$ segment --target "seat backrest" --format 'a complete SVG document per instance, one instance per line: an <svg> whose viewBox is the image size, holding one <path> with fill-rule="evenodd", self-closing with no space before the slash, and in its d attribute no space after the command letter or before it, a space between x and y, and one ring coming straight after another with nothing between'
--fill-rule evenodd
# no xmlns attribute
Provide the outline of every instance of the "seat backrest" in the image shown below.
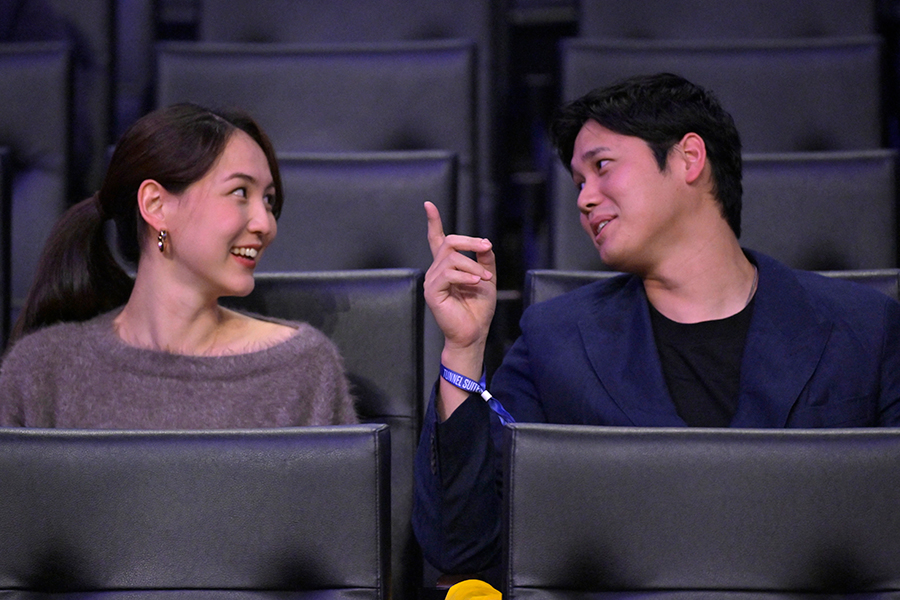
<svg viewBox="0 0 900 600"><path fill-rule="evenodd" d="M71 127L71 52L66 42L0 43L0 130L0 145L10 148L12 163L12 192L11 237L13 310L20 306L30 286L40 252L52 226L69 202L68 184L69 146Z"/></svg>
<svg viewBox="0 0 900 600"><path fill-rule="evenodd" d="M101 595L134 598L197 598L386 599L389 574L389 430L385 426L357 425L277 429L190 431L100 431L49 429L0 429L0 471L4 485L0 500L0 531L4 537L0 556L0 596L14 600L46 596L61 599Z"/></svg>
<svg viewBox="0 0 900 600"><path fill-rule="evenodd" d="M749 153L744 155L743 166L742 245L768 254L792 267L813 270L832 270L893 268L897 266L897 154L895 150L875 149L871 150L797 153ZM577 206L577 191L570 176L557 160L553 177L551 206L552 218L552 263L556 269L581 270L604 268L597 251L580 225Z"/></svg>
<svg viewBox="0 0 900 600"><path fill-rule="evenodd" d="M716 0L682 0L676 3L666 0L648 0L630 5L612 0L579 0L579 35L586 37L653 39L796 38L865 35L876 34L876 0L859 0L850 7L842 0L733 0L727 3Z"/></svg>
<svg viewBox="0 0 900 600"><path fill-rule="evenodd" d="M592 282L609 278L622 274L614 271L573 271L546 269L535 269L526 271L523 293L523 308L558 296Z"/></svg>
<svg viewBox="0 0 900 600"><path fill-rule="evenodd" d="M900 590L900 522L895 515L900 493L896 475L900 460L900 429L789 430L622 428L552 425L517 425L507 430L507 458L504 480L504 599L543 598L563 599L652 597L657 598L832 598L842 594L867 593L866 597L895 596Z"/></svg>
<svg viewBox="0 0 900 600"><path fill-rule="evenodd" d="M115 66L112 83L113 93L113 121L111 126L112 140L117 140L129 126L152 108L153 71L155 58L153 48L157 33L157 0L116 0L114 23L114 48Z"/></svg>
<svg viewBox="0 0 900 600"><path fill-rule="evenodd" d="M569 271L547 270L529 270L526 274L523 295L524 307L564 294L586 284L620 275L614 271ZM821 275L843 279L874 288L900 302L900 268L886 268L884 269L819 271Z"/></svg>
<svg viewBox="0 0 900 600"><path fill-rule="evenodd" d="M188 100L207 106L238 106L250 112L267 132L278 152L329 152L407 150L442 150L456 153L458 161L459 218L470 216L476 198L477 160L475 101L475 45L468 41L442 40L434 41L344 45L168 43L157 46L157 106Z"/></svg>
<svg viewBox="0 0 900 600"><path fill-rule="evenodd" d="M470 215L466 206L463 223L472 228L471 219L486 227L492 218L491 201L501 180L496 161L508 85L506 63L508 41L507 12L508 0L457 0L451 3L427 0L248 0L199 0L198 39L204 42L309 43L323 44L452 39L470 39L477 48L477 67L478 167L481 188L476 215ZM433 118L443 118L438 111Z"/></svg>
<svg viewBox="0 0 900 600"><path fill-rule="evenodd" d="M896 268L885 268L883 269L855 270L841 270L819 271L820 274L831 277L843 279L871 287L878 290L896 300L900 301L900 269Z"/></svg>
<svg viewBox="0 0 900 600"><path fill-rule="evenodd" d="M897 266L897 153L893 150L872 150L868 151L774 154L748 154L744 156L743 183L742 244L775 257L793 267L811 270L862 269L893 268Z"/></svg>
<svg viewBox="0 0 900 600"><path fill-rule="evenodd" d="M115 53L113 42L114 17L118 4L109 0L85 0L75 3L68 0L45 0L63 24L73 49L73 151L72 155L73 191L79 198L91 194L101 186L105 167L105 149L113 141L110 129L112 118L112 95L113 64Z"/></svg>
<svg viewBox="0 0 900 600"><path fill-rule="evenodd" d="M263 272L256 275L255 289L244 298L223 298L221 303L272 317L308 322L329 336L337 345L342 355L358 401L357 410L364 419L402 417L415 421L421 412L419 372L424 301L421 292L424 276L423 271L411 269L378 269L368 270L289 272Z"/></svg>
<svg viewBox="0 0 900 600"><path fill-rule="evenodd" d="M292 0L199 0L200 12L198 38L203 41L248 42L270 42L334 43L467 38L480 43L490 43L494 28L504 16L500 11L504 3L479 0L463 0L453 6L422 0L306 0L303 4Z"/></svg>
<svg viewBox="0 0 900 600"><path fill-rule="evenodd" d="M567 101L579 97L591 90L631 76L665 71L678 74L712 91L735 120L745 152L776 152L871 149L881 147L883 136L881 97L881 40L876 35L851 38L830 38L801 40L653 41L570 39L562 41L562 99Z"/></svg>
<svg viewBox="0 0 900 600"><path fill-rule="evenodd" d="M10 236L12 193L12 178L11 155L9 148L0 146L0 351L5 348L11 328L10 311L10 270L11 266L10 253Z"/></svg>
<svg viewBox="0 0 900 600"><path fill-rule="evenodd" d="M425 235L426 222L423 201L431 201L439 208L446 228L455 231L457 165L455 155L444 151L408 151L401 152L311 153L279 153L278 160L286 198L278 223L281 234L267 250L259 268L267 271L293 271L404 268L425 269L433 259ZM418 223L422 235L412 235Z"/></svg>
<svg viewBox="0 0 900 600"><path fill-rule="evenodd" d="M247 298L223 298L224 304L275 317L308 322L329 336L341 352L357 403L357 411L364 422L390 424L392 449L391 458L392 568L394 597L403 589L408 597L422 577L417 566L421 561L411 528L413 461L422 415L422 351L424 300L421 291L425 275L419 270L388 269L371 271L361 270L333 272L258 273L254 290Z"/></svg>

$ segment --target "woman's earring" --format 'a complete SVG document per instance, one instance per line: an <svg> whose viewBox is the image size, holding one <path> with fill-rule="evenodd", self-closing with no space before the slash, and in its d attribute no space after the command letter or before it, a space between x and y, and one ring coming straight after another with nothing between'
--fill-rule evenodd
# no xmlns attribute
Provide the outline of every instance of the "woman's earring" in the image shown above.
<svg viewBox="0 0 900 600"><path fill-rule="evenodd" d="M158 243L157 241L158 248L161 253L164 253L165 251L167 239L168 234L166 230L160 230L158 237Z"/></svg>

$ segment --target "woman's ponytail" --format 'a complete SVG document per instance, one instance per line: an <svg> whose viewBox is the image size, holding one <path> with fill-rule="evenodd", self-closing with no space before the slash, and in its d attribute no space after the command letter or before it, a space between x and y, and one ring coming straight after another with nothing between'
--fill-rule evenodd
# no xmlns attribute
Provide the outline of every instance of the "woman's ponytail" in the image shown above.
<svg viewBox="0 0 900 600"><path fill-rule="evenodd" d="M128 300L134 282L114 258L107 242L105 228L106 220L96 194L67 210L51 231L40 258L32 285L11 333L10 343L39 328L61 321L84 321L123 304Z"/></svg>

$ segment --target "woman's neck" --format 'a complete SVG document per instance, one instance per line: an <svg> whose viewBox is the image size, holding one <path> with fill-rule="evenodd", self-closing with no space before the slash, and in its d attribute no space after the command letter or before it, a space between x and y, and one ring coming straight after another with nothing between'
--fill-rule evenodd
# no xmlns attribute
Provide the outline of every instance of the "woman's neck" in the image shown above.
<svg viewBox="0 0 900 600"><path fill-rule="evenodd" d="M160 281L150 273L139 269L131 296L114 323L118 335L126 344L142 348L189 355L212 355L220 353L230 327L229 313L219 306L216 298L204 298L192 290L183 289L169 280Z"/></svg>

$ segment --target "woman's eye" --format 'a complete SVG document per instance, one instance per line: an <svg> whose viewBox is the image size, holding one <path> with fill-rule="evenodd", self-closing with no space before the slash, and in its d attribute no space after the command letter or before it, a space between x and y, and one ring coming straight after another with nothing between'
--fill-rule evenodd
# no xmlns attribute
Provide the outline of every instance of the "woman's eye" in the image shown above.
<svg viewBox="0 0 900 600"><path fill-rule="evenodd" d="M274 194L265 194L263 198L267 208L271 211L274 207L275 198Z"/></svg>
<svg viewBox="0 0 900 600"><path fill-rule="evenodd" d="M609 160L607 159L602 159L597 161L596 165L598 170L602 170L609 162Z"/></svg>
<svg viewBox="0 0 900 600"><path fill-rule="evenodd" d="M235 189L232 193L232 194L237 195L243 198L247 198L247 192L246 188L243 187Z"/></svg>

